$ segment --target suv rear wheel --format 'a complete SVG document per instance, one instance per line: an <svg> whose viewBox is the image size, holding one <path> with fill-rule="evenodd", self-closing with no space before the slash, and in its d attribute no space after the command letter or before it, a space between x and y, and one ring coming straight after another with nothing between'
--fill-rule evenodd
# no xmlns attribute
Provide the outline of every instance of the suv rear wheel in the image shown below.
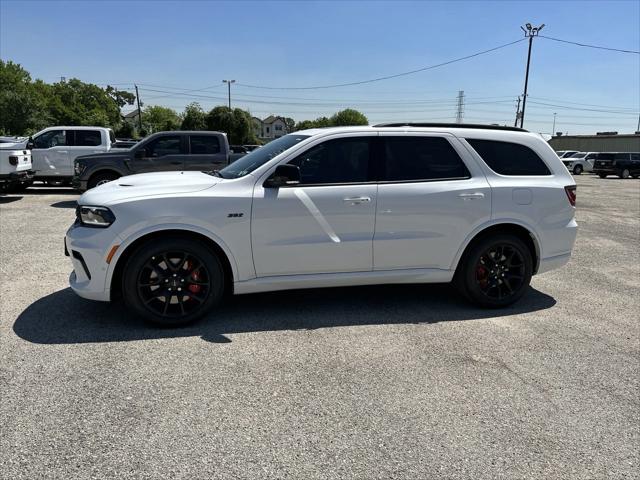
<svg viewBox="0 0 640 480"><path fill-rule="evenodd" d="M630 170L625 168L620 172L619 177L623 179L628 179L630 175Z"/></svg>
<svg viewBox="0 0 640 480"><path fill-rule="evenodd" d="M583 168L582 165L579 164L575 166L574 165L573 172L575 175L579 175L583 172Z"/></svg>
<svg viewBox="0 0 640 480"><path fill-rule="evenodd" d="M221 300L224 290L224 275L221 263L216 254L196 240L168 237L150 241L140 246L127 261L123 274L122 290L125 303L139 315L156 324L167 326L181 326L190 323L205 314Z"/></svg>
<svg viewBox="0 0 640 480"><path fill-rule="evenodd" d="M533 270L533 259L529 248L517 236L506 234L500 234L482 239L473 244L465 255L456 273L455 283L463 295L473 302L483 307L494 308L502 307L512 304L524 295L530 283Z"/></svg>

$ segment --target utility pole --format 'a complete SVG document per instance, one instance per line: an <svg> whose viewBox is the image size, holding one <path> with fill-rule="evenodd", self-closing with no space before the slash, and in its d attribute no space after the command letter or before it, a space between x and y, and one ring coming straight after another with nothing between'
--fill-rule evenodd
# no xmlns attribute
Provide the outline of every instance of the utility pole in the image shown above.
<svg viewBox="0 0 640 480"><path fill-rule="evenodd" d="M518 125L518 121L520 118L520 106L521 98L522 97L518 96L517 103L516 115L515 118L514 127L517 127Z"/></svg>
<svg viewBox="0 0 640 480"><path fill-rule="evenodd" d="M223 83L227 83L228 87L228 106L231 111L231 84L236 82L236 80L223 80Z"/></svg>
<svg viewBox="0 0 640 480"><path fill-rule="evenodd" d="M464 90L463 92L462 90L458 92L457 102L456 123L460 124L462 123L464 106Z"/></svg>
<svg viewBox="0 0 640 480"><path fill-rule="evenodd" d="M538 27L533 27L530 23L526 23L525 27L520 27L523 31L525 33L525 37L529 38L528 54L526 70L525 79L524 92L522 106L522 110L520 122L520 128L523 128L524 119L526 104L528 87L528 83L530 64L532 46L533 38L539 34L539 33L545 25L544 23Z"/></svg>
<svg viewBox="0 0 640 480"><path fill-rule="evenodd" d="M139 135L142 131L142 114L140 104L140 98L137 85L133 85L135 86L137 104L138 112Z"/></svg>
<svg viewBox="0 0 640 480"><path fill-rule="evenodd" d="M553 114L553 123L552 132L551 131L552 138L555 134L556 118L557 113L555 111Z"/></svg>

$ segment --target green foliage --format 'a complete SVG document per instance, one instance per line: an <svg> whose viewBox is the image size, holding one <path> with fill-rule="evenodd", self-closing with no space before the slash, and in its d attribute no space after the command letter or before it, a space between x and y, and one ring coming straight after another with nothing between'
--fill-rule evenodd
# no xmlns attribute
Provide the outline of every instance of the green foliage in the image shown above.
<svg viewBox="0 0 640 480"><path fill-rule="evenodd" d="M153 105L145 107L142 112L142 122L146 130L153 132L175 130L179 129L181 123L181 119L177 112L171 108Z"/></svg>
<svg viewBox="0 0 640 480"><path fill-rule="evenodd" d="M368 120L366 116L360 112L356 110L352 109L345 109L335 114L331 117L330 122L332 126L353 126L368 125Z"/></svg>
<svg viewBox="0 0 640 480"><path fill-rule="evenodd" d="M119 128L114 131L116 137L121 138L134 138L135 134L133 125L131 123L127 122L123 122L120 126Z"/></svg>
<svg viewBox="0 0 640 480"><path fill-rule="evenodd" d="M193 102L185 107L182 119L181 130L206 130L207 128L206 113L202 109L199 103Z"/></svg>
<svg viewBox="0 0 640 480"><path fill-rule="evenodd" d="M347 126L368 125L368 120L364 114L353 109L345 109L335 114L330 118L324 117L319 117L314 120L305 120L297 123L294 130L299 130L315 128L322 128L334 126Z"/></svg>
<svg viewBox="0 0 640 480"><path fill-rule="evenodd" d="M286 129L287 133L292 133L294 130L295 132L295 121L294 119L289 117L285 117L284 120L286 125Z"/></svg>
<svg viewBox="0 0 640 480"><path fill-rule="evenodd" d="M0 129L6 133L16 135L30 134L45 127L53 125L87 125L104 126L117 128L121 121L120 108L135 101L135 96L129 92L117 90L109 85L105 90L93 84L85 83L77 79L51 84L46 84L40 80L32 81L30 74L19 65L9 61L5 62L0 59Z"/></svg>
<svg viewBox="0 0 640 480"><path fill-rule="evenodd" d="M252 144L257 143L253 130L251 116L248 112L238 108L231 110L225 106L219 106L212 109L206 116L207 130L221 131L226 133L230 144Z"/></svg>

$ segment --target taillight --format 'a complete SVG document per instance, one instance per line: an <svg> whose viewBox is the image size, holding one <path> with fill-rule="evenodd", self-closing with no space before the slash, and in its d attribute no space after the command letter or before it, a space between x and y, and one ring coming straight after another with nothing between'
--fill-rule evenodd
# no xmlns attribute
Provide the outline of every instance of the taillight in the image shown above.
<svg viewBox="0 0 640 480"><path fill-rule="evenodd" d="M565 186L565 191L569 201L572 206L575 207L576 205L577 188L574 184L570 186Z"/></svg>
<svg viewBox="0 0 640 480"><path fill-rule="evenodd" d="M19 157L15 156L9 156L9 163L14 166L16 166L18 165Z"/></svg>

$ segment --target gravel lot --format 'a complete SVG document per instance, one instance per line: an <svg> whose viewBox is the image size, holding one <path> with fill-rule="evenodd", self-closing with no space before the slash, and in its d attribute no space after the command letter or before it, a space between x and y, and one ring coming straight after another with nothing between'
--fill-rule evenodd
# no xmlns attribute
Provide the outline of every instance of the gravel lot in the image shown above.
<svg viewBox="0 0 640 480"><path fill-rule="evenodd" d="M74 216L76 195L70 190L32 189L25 194L0 196L0 478L295 478L420 479L437 478L638 478L640 455L640 180L600 179L585 175L577 177L579 236L571 263L565 268L534 278L530 293L516 306L502 311L478 310L464 303L448 286L393 286L286 292L235 297L218 313L187 329L155 329L128 315L120 306L86 301L74 295L66 285L71 264L63 254L63 235Z"/></svg>

